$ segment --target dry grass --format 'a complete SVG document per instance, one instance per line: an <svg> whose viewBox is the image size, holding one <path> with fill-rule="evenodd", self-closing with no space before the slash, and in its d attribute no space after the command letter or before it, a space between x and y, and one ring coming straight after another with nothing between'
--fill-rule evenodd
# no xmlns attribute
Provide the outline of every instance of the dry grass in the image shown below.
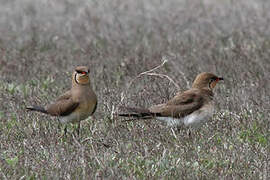
<svg viewBox="0 0 270 180"><path fill-rule="evenodd" d="M0 155L0 179L162 179L270 179L269 119L270 103L270 30L269 26L270 14L270 3L266 0L212 1L214 0L198 1L173 0L169 1L118 0L102 1L60 1L54 2L45 0L40 3L33 3L33 0L2 1L0 9ZM210 71L224 77L226 81L215 90L217 110L211 122L197 130L192 130L192 135L188 136L188 129L183 129L179 132L166 127L154 120L150 121L122 122L122 118L111 116L122 105L145 107L166 101L178 91L187 89L197 74L203 71ZM98 94L99 104L95 117L82 122L81 137L74 137L72 132L75 127L69 124L67 137L62 138L63 130L55 119L42 114L25 112L25 106L33 104L45 105L70 87L71 70L78 65L88 65L91 69L93 87ZM166 59L167 63L145 75L140 74L160 65Z"/></svg>

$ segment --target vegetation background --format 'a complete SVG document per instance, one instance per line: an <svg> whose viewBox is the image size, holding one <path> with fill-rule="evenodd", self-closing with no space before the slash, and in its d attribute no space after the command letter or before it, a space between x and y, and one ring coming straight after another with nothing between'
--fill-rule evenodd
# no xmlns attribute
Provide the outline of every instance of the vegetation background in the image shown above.
<svg viewBox="0 0 270 180"><path fill-rule="evenodd" d="M218 179L270 179L270 139L269 135L270 85L270 0L150 0L146 1L142 0L60 0L56 1L46 0L0 0L0 179ZM167 127L155 120L145 121L123 122L124 119L114 116L120 105L147 107L151 105L164 102L170 98L178 91L188 89L196 75L204 71L214 72L226 80L215 89L217 109L213 119L201 128L196 130L184 128L179 131ZM27 112L24 107L34 104L46 105L63 92L70 88L72 70L78 65L88 65L91 69L91 80L100 102L94 117L82 122L80 138L73 134L74 126L68 125L68 135L63 138L63 126L59 125L57 119L38 113ZM171 77L172 81L161 75L139 74L159 66L163 61L167 62L153 72Z"/></svg>

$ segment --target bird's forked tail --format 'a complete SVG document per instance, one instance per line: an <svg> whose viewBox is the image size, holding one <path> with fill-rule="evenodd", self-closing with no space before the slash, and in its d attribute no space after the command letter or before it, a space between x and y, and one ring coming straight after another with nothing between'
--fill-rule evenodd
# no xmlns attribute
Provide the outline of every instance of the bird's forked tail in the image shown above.
<svg viewBox="0 0 270 180"><path fill-rule="evenodd" d="M26 107L26 109L32 111L36 111L47 114L48 113L43 107L37 106L33 106L31 107Z"/></svg>
<svg viewBox="0 0 270 180"><path fill-rule="evenodd" d="M116 115L124 117L130 117L144 119L149 119L153 118L154 115L155 117L155 113L150 112L148 109L141 108L137 108L129 107L121 106L121 110L123 108L129 111L131 113L120 113Z"/></svg>

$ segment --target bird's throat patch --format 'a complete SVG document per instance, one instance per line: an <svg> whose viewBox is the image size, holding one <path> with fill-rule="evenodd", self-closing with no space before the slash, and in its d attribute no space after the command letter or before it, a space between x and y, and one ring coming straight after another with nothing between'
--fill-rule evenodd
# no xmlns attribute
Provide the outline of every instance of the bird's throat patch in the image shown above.
<svg viewBox="0 0 270 180"><path fill-rule="evenodd" d="M74 79L77 84L88 84L89 82L89 77L86 75L80 76L77 72L75 75L75 79Z"/></svg>
<svg viewBox="0 0 270 180"><path fill-rule="evenodd" d="M213 89L216 85L218 82L218 80L214 81L210 83L210 88Z"/></svg>

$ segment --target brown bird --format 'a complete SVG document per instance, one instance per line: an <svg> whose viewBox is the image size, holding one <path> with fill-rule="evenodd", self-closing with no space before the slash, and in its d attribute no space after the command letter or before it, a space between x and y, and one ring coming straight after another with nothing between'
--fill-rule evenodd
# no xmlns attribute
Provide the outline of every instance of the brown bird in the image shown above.
<svg viewBox="0 0 270 180"><path fill-rule="evenodd" d="M89 75L90 71L88 67L84 66L78 66L73 73L72 78L72 88L68 91L63 94L58 98L57 98L55 102L49 105L44 108L39 106L27 107L28 110L41 112L53 116L58 116L61 123L78 123L78 127L77 132L79 134L80 125L80 121L85 119L94 113L97 107L97 97L91 86ZM65 126L65 135L67 130Z"/></svg>
<svg viewBox="0 0 270 180"><path fill-rule="evenodd" d="M213 90L216 85L219 81L224 79L222 77L218 77L211 73L205 72L198 74L192 85L192 88L183 92L179 92L170 100L166 103L152 106L149 109L137 108L124 107L133 113L119 114L119 116L130 117L134 117L144 119L150 119L154 118L160 121L164 122L169 126L179 127L182 125L195 127L201 124L209 119L213 114L214 110L213 97L214 95Z"/></svg>

